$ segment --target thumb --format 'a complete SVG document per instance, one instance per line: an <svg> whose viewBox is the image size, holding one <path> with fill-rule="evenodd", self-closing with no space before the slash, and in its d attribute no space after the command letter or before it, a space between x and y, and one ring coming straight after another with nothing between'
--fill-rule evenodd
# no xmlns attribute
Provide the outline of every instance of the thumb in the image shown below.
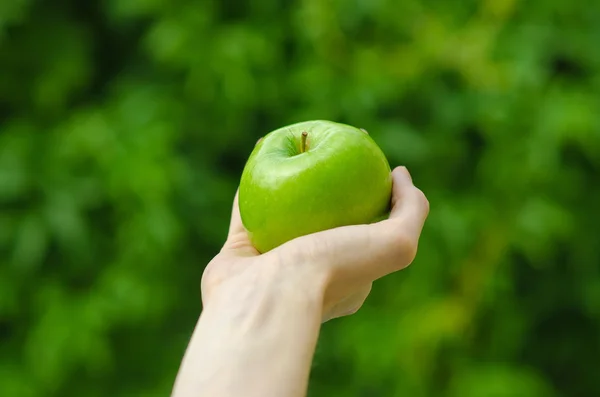
<svg viewBox="0 0 600 397"><path fill-rule="evenodd" d="M418 242L424 223L429 211L429 204L424 194L413 185L410 175L405 167L398 167L392 173L393 182L392 201L392 208L389 219L372 224L341 227L298 238L289 243L310 256L309 260L319 262L319 266L327 267L334 278L345 280L353 280L359 283L373 281L395 271L405 268L414 260L417 250Z"/></svg>
<svg viewBox="0 0 600 397"><path fill-rule="evenodd" d="M330 301L336 302L332 308L325 308L322 323L336 318L350 315L356 313L361 308L371 291L372 287L372 283L368 283L367 285L360 288L355 292L341 300L331 299L325 299L325 301Z"/></svg>

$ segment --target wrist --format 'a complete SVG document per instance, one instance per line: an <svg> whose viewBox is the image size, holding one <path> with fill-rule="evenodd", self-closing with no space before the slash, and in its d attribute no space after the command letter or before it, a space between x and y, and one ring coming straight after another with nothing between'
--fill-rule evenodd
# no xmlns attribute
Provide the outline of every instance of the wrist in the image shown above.
<svg viewBox="0 0 600 397"><path fill-rule="evenodd" d="M198 395L243 396L305 396L312 357L315 349L321 324L324 284L322 280L309 274L305 267L291 267L271 260L271 256L264 255L246 263L226 281L218 280L213 284L183 362L176 386L176 396Z"/></svg>
<svg viewBox="0 0 600 397"><path fill-rule="evenodd" d="M187 368L193 368L194 374L181 375L192 378L203 395L285 396L305 396L312 358L317 341L321 323L322 300L319 296L319 288L310 288L303 282L296 283L286 277L281 280L279 271L262 269L261 274L246 278L243 282L231 284L225 289L219 289L218 295L213 295L203 311L193 337L193 341L188 349L188 356L201 358L206 365L196 363L193 358L188 359Z"/></svg>

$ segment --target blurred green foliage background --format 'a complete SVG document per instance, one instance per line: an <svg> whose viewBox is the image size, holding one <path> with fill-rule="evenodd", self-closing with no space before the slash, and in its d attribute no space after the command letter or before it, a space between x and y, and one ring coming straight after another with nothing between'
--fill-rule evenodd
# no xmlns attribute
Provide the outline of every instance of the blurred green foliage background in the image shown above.
<svg viewBox="0 0 600 397"><path fill-rule="evenodd" d="M328 119L366 128L385 151L392 165L406 164L432 204L416 262L407 270L377 282L373 293L360 313L324 325L310 384L310 396L600 397L600 1L446 0L305 0L301 1L171 0L3 0L0 5L0 393L1 397L167 396L201 306L199 284L203 268L224 241L231 202L245 161L258 137L285 124L312 119Z"/></svg>

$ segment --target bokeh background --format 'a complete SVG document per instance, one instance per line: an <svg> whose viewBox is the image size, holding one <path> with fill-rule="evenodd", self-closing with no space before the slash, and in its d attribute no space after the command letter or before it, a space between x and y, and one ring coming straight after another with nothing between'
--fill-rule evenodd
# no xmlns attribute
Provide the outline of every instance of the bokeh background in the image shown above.
<svg viewBox="0 0 600 397"><path fill-rule="evenodd" d="M4 397L167 396L201 307L199 283L203 268L224 241L231 203L245 161L258 137L285 124L312 119L330 119L366 128L386 153L392 165L407 165L432 204L417 260L409 269L377 282L373 293L360 313L324 325L311 376L310 396L511 397L600 397L600 1L460 0L333 0L276 1L193 0L3 0L0 5L0 395Z"/></svg>

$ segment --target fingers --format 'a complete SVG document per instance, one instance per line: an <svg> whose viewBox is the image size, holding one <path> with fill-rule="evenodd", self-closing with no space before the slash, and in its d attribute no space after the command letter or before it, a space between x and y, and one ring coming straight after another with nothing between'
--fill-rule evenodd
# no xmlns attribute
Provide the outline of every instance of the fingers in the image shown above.
<svg viewBox="0 0 600 397"><path fill-rule="evenodd" d="M408 171L405 167L396 167L392 173L393 182L392 199L392 209L390 213L390 222L399 223L412 235L418 238L429 213L429 203L423 192L414 186L412 179Z"/></svg>
<svg viewBox="0 0 600 397"><path fill-rule="evenodd" d="M239 188L235 194L232 207L232 211L229 229L228 238L245 232L245 230L242 222L240 213L239 208Z"/></svg>
<svg viewBox="0 0 600 397"><path fill-rule="evenodd" d="M393 174L392 210L389 219L369 225L360 225L337 228L295 239L290 246L295 246L310 257L305 259L319 262L319 266L324 266L330 269L334 278L342 279L358 283L375 280L409 265L415 257L420 234L429 211L429 205L423 193L413 185L410 175L404 167L394 169Z"/></svg>
<svg viewBox="0 0 600 397"><path fill-rule="evenodd" d="M239 188L234 197L232 208L230 224L227 239L224 245L223 249L234 253L237 255L250 256L258 255L258 253L251 243L246 230L243 225L239 209Z"/></svg>
<svg viewBox="0 0 600 397"><path fill-rule="evenodd" d="M373 255L381 257L378 265L374 267L375 275L380 277L408 266L414 259L417 253L418 243L425 221L429 213L429 202L421 190L414 186L411 176L405 167L396 167L392 173L393 182L392 201L392 208L389 219L370 225L362 238L369 243L370 250L379 252ZM358 263L357 266L366 266L366 263ZM360 241L361 236L355 236Z"/></svg>
<svg viewBox="0 0 600 397"><path fill-rule="evenodd" d="M257 250L253 247L247 232L243 224L239 208L239 187L234 197L232 208L230 224L227 239L222 250L228 250L238 255L242 255L246 256L250 255L254 256L259 254ZM261 137L256 142L255 146L259 144L263 139L265 137Z"/></svg>
<svg viewBox="0 0 600 397"><path fill-rule="evenodd" d="M341 300L331 299L325 298L325 301L331 300L337 303L331 308L326 309L323 315L322 322L325 322L335 318L351 315L357 312L361 308L371 291L372 287L372 283L368 283L367 285L357 289L355 292Z"/></svg>

